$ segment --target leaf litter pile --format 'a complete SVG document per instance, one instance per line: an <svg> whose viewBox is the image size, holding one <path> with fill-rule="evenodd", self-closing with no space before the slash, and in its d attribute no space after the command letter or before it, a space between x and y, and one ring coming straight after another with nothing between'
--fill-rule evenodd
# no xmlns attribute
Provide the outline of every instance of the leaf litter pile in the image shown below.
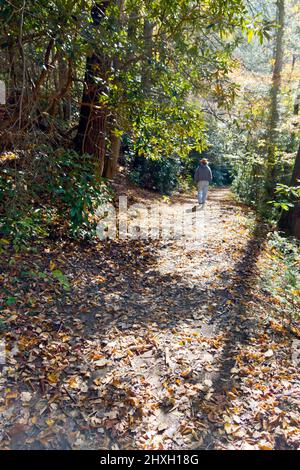
<svg viewBox="0 0 300 470"><path fill-rule="evenodd" d="M2 285L1 336L5 345L5 361L2 350L0 383L1 449L295 449L300 447L300 383L298 354L293 345L300 335L296 323L290 330L284 315L284 307L261 287L259 261L266 253L265 241L266 229L259 224L251 230L245 223L245 209L233 201L227 190L213 190L203 216L203 238L193 241L176 240L116 241L83 245L68 241L48 241L34 253L12 253L5 246L1 256L1 281Z"/></svg>

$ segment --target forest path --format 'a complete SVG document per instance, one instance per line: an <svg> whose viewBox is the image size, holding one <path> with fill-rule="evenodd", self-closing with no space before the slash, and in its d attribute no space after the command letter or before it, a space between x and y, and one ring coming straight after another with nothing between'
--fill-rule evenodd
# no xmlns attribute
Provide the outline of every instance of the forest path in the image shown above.
<svg viewBox="0 0 300 470"><path fill-rule="evenodd" d="M19 351L8 360L15 371L4 370L2 384L6 391L5 404L1 409L6 424L2 436L3 448L200 449L270 449L298 447L300 442L299 419L300 382L296 363L291 360L291 339L276 316L276 309L261 286L258 260L264 249L266 227L257 224L244 207L235 202L230 190L211 190L206 208L200 215L201 236L195 240L178 239L147 241L114 241L81 247L70 245L45 247L43 254L22 258L20 269L42 270L60 268L71 287L61 295L61 289L39 281L26 281L27 290L34 299L34 305L18 307L18 323L11 322L10 341L17 342ZM184 209L179 204L195 203L192 197L182 196L163 203L164 222L169 220L169 209L175 204L179 212ZM140 198L133 195L129 202L142 202L152 206L161 202L156 198L147 200L145 191Z"/></svg>

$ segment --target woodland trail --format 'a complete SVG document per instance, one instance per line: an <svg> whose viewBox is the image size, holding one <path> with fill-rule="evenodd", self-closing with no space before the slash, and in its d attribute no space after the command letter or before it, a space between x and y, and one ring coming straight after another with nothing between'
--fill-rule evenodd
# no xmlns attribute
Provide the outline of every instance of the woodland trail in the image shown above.
<svg viewBox="0 0 300 470"><path fill-rule="evenodd" d="M300 444L300 380L296 363L291 356L292 339L283 326L280 313L261 285L259 261L265 248L266 226L256 223L247 209L235 202L229 190L211 190L203 218L204 236L198 240L120 241L81 246L70 243L51 243L34 255L17 255L4 273L4 282L15 276L15 289L22 295L14 308L16 312L5 335L12 351L2 371L1 384L3 388L1 408L3 427L1 436L2 448L145 449L265 449L298 448ZM58 267L67 279L69 290L55 284L51 285L41 276L30 277L30 272L50 273ZM187 195L170 202L194 202Z"/></svg>

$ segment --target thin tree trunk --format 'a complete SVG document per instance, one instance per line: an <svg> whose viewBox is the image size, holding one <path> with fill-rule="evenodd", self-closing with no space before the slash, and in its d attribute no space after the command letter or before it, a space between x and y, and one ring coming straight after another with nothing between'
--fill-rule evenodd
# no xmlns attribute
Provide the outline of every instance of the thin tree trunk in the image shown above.
<svg viewBox="0 0 300 470"><path fill-rule="evenodd" d="M291 186L298 186L300 185L299 180L300 182L300 145L298 151L296 158L294 166L293 171L291 182Z"/></svg>
<svg viewBox="0 0 300 470"><path fill-rule="evenodd" d="M62 83L64 82L64 78L69 76L69 72L71 69L71 81L70 85L67 89L66 92L63 97L62 108L62 116L64 121L68 123L69 123L71 119L72 109L72 83L73 79L72 74L71 59L69 59L68 64L69 62L69 67L67 66L67 62L65 61L61 61L60 66L59 72L60 74L60 82Z"/></svg>
<svg viewBox="0 0 300 470"><path fill-rule="evenodd" d="M148 19L144 19L144 47L146 62L141 65L143 65L142 70L142 83L143 89L146 95L149 94L151 85L151 63L153 52L153 32L154 26Z"/></svg>
<svg viewBox="0 0 300 470"><path fill-rule="evenodd" d="M103 176L108 179L113 179L117 171L118 162L120 151L121 144L121 140L120 133L118 127L118 110L114 111L109 118L107 127L110 131L107 131L107 140L109 139L110 144L109 149L106 153L105 163L104 165ZM116 3L119 9L118 23L120 27L123 24L124 20L124 0L116 0ZM116 56L113 60L113 66L115 70L118 70L120 66L119 61Z"/></svg>
<svg viewBox="0 0 300 470"><path fill-rule="evenodd" d="M296 237L296 238L300 239L300 203L296 202L294 206L288 210L290 211L284 211L282 214L278 224L280 229L290 233ZM290 185L293 186L300 186L300 144L298 150L296 157L293 169ZM300 91L300 87L298 87L294 105L294 116L299 116L299 105ZM295 140L295 134L294 132L291 139Z"/></svg>
<svg viewBox="0 0 300 470"><path fill-rule="evenodd" d="M117 170L117 166L120 152L121 140L120 136L118 135L113 131L110 134L110 149L108 158L106 161L103 176L108 179L112 179L115 175Z"/></svg>
<svg viewBox="0 0 300 470"><path fill-rule="evenodd" d="M81 153L86 153L94 155L96 163L96 172L100 177L103 173L106 148L106 126L108 114L107 107L101 103L101 97L105 89L107 77L107 59L104 55L93 53L87 57L86 65L85 82L80 112L78 131L75 141L76 146ZM102 0L93 7L91 12L94 26L99 26L105 15L106 11L112 0ZM96 78L101 78L102 84L97 83Z"/></svg>
<svg viewBox="0 0 300 470"><path fill-rule="evenodd" d="M277 18L278 28L276 34L274 57L275 61L273 70L271 92L271 98L270 115L268 136L267 161L265 183L265 200L268 201L274 196L274 191L276 184L276 153L278 132L279 116L278 103L281 85L283 62L283 45L285 22L285 0L277 0L276 4L277 6Z"/></svg>
<svg viewBox="0 0 300 470"><path fill-rule="evenodd" d="M299 80L294 102L294 106L293 111L294 116L298 116L299 115L300 95L300 82ZM296 141L297 133L297 121L295 124L295 131L292 132L290 145L289 146L289 150L292 151L294 150Z"/></svg>
<svg viewBox="0 0 300 470"><path fill-rule="evenodd" d="M56 92L53 97L49 106L46 111L51 115L54 116L56 115L58 111L61 118L64 118L64 100L71 96L70 91L72 84L72 63L70 59L68 61L68 67L64 62L62 67L61 63L63 62L61 57L61 62L59 65L60 68L59 73L59 78L58 82L56 86Z"/></svg>
<svg viewBox="0 0 300 470"><path fill-rule="evenodd" d="M300 81L299 81L296 95L294 103L294 115L299 115L300 98Z"/></svg>
<svg viewBox="0 0 300 470"><path fill-rule="evenodd" d="M295 201L294 206L287 211L283 212L278 224L280 229L284 231L289 233L298 239L300 239L300 201ZM299 186L300 174L300 144L299 147L296 158L294 166L293 171L291 182L291 186Z"/></svg>

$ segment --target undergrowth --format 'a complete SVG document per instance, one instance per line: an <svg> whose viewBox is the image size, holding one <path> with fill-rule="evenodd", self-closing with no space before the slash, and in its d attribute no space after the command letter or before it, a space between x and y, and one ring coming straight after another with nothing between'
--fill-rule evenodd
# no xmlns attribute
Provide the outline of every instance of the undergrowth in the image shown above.
<svg viewBox="0 0 300 470"><path fill-rule="evenodd" d="M285 306L285 310L282 314L289 314L291 313L299 319L300 313L298 309L300 297L300 244L297 240L283 236L280 232L271 232L268 237L264 266L261 278L264 287L280 304Z"/></svg>
<svg viewBox="0 0 300 470"><path fill-rule="evenodd" d="M12 243L16 250L29 248L33 240L37 240L47 237L55 237L64 232L74 238L90 238L94 236L96 227L95 214L98 206L112 199L112 193L108 185L104 180L95 177L94 160L88 155L78 155L75 151L67 149L59 149L55 150L47 146L41 146L36 150L17 154L5 160L5 154L0 159L0 212L1 216L0 229L3 249L7 243Z"/></svg>

